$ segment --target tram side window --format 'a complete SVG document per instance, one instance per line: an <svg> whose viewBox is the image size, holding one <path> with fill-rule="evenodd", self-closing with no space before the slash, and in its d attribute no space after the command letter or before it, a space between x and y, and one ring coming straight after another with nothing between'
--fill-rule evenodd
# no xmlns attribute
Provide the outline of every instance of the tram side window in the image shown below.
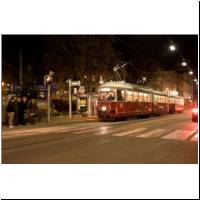
<svg viewBox="0 0 200 200"><path fill-rule="evenodd" d="M176 102L176 104L183 105L184 105L184 99L178 99L177 97Z"/></svg>
<svg viewBox="0 0 200 200"><path fill-rule="evenodd" d="M165 103L168 103L168 97L165 96Z"/></svg>
<svg viewBox="0 0 200 200"><path fill-rule="evenodd" d="M158 95L157 98L158 103L161 103L161 96Z"/></svg>
<svg viewBox="0 0 200 200"><path fill-rule="evenodd" d="M153 99L155 104L156 103L158 102L157 99L157 95L154 95Z"/></svg>
<svg viewBox="0 0 200 200"><path fill-rule="evenodd" d="M120 101L124 101L125 100L124 96L125 98L125 94L124 90L117 90L117 100Z"/></svg>
<svg viewBox="0 0 200 200"><path fill-rule="evenodd" d="M181 102L179 103L182 105L184 105L184 99L180 99Z"/></svg>
<svg viewBox="0 0 200 200"><path fill-rule="evenodd" d="M144 102L148 102L148 96L146 92L145 94L144 92L143 97Z"/></svg>
<svg viewBox="0 0 200 200"><path fill-rule="evenodd" d="M101 101L107 101L107 100L111 101L115 100L115 96L116 96L114 91L109 91L111 92L99 92L98 95L98 100Z"/></svg>
<svg viewBox="0 0 200 200"><path fill-rule="evenodd" d="M148 93L148 102L151 102L152 101L152 97L150 93Z"/></svg>
<svg viewBox="0 0 200 200"><path fill-rule="evenodd" d="M131 101L133 101L133 92L131 91L127 91L127 96L126 100L130 102Z"/></svg>
<svg viewBox="0 0 200 200"><path fill-rule="evenodd" d="M159 96L159 103L162 103L162 96Z"/></svg>
<svg viewBox="0 0 200 200"><path fill-rule="evenodd" d="M139 102L143 102L143 93L139 92Z"/></svg>
<svg viewBox="0 0 200 200"><path fill-rule="evenodd" d="M160 96L160 103L163 103L163 96Z"/></svg>
<svg viewBox="0 0 200 200"><path fill-rule="evenodd" d="M164 96L160 96L160 103L165 103L165 97Z"/></svg>
<svg viewBox="0 0 200 200"><path fill-rule="evenodd" d="M133 92L134 100L134 102L138 102L139 101L138 92Z"/></svg>
<svg viewBox="0 0 200 200"><path fill-rule="evenodd" d="M167 103L166 96L163 96L163 103Z"/></svg>

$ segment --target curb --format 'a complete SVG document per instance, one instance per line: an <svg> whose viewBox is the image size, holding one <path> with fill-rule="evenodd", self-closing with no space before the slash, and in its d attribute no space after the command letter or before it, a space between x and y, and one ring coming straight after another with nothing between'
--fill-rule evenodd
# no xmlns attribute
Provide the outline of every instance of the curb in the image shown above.
<svg viewBox="0 0 200 200"><path fill-rule="evenodd" d="M82 115L79 119L79 117L75 117L71 119L70 120L68 116L67 118L64 116L60 116L53 119L49 123L46 121L38 122L37 121L35 125L29 124L28 124L24 126L20 125L12 129L11 129L7 126L6 125L2 125L2 129L1 127L2 132L7 131L22 130L32 128L30 129L35 128L51 126L67 124L83 122L92 121L98 121L98 117L82 117Z"/></svg>

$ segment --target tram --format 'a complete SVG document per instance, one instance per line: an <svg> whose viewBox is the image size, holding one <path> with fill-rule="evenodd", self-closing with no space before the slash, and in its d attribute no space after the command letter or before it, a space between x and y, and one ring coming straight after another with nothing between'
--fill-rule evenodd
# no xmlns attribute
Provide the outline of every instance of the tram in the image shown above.
<svg viewBox="0 0 200 200"><path fill-rule="evenodd" d="M137 116L142 116L159 115L178 112L183 112L184 108L184 98L180 96L172 95L167 94L161 91L157 91L150 88L147 88L124 82L126 81L110 81L112 82L107 82L101 85L98 90L98 97L97 114L99 118L104 119L119 119Z"/></svg>

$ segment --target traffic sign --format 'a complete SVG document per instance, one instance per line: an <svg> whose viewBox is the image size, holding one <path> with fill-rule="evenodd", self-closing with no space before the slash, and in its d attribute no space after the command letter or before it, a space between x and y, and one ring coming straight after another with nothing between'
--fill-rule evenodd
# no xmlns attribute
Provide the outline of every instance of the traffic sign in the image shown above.
<svg viewBox="0 0 200 200"><path fill-rule="evenodd" d="M71 81L71 86L80 86L80 81Z"/></svg>

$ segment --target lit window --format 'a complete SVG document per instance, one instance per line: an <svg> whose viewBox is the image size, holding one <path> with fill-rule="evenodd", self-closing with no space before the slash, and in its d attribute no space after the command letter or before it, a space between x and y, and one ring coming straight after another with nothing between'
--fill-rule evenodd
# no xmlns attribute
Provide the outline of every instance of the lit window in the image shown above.
<svg viewBox="0 0 200 200"><path fill-rule="evenodd" d="M133 92L134 97L134 101L137 102L139 100L138 96L138 92Z"/></svg>
<svg viewBox="0 0 200 200"><path fill-rule="evenodd" d="M143 93L139 93L139 102L143 102Z"/></svg>
<svg viewBox="0 0 200 200"><path fill-rule="evenodd" d="M127 91L127 101L133 101L133 92L131 91Z"/></svg>
<svg viewBox="0 0 200 200"><path fill-rule="evenodd" d="M148 97L147 93L142 94L145 96L143 96L144 102L148 102Z"/></svg>

